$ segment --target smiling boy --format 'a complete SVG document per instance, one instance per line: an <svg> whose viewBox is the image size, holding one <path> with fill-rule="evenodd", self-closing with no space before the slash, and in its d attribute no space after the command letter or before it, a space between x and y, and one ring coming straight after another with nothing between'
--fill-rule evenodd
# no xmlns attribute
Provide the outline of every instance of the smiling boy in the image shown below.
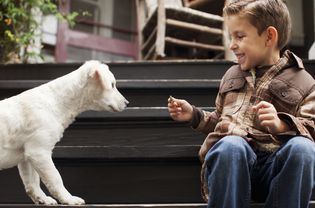
<svg viewBox="0 0 315 208"><path fill-rule="evenodd" d="M202 183L204 196L208 203L208 208L245 208L249 207L251 199L265 203L266 208L276 207L287 208L307 207L314 187L315 165L315 81L305 70L301 59L288 50L282 51L289 40L291 29L291 22L289 12L282 0L236 0L226 6L223 11L225 20L231 39L230 48L238 59L238 65L231 66L222 79L216 101L216 110L212 112L204 111L195 107L184 100L174 98L168 102L168 108L171 116L174 120L191 122L192 127L206 134L206 138L200 149L199 156L203 163L202 174Z"/></svg>

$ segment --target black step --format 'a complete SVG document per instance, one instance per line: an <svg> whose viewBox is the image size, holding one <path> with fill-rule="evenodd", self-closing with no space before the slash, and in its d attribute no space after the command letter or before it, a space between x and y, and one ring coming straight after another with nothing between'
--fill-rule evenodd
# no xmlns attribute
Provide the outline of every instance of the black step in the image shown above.
<svg viewBox="0 0 315 208"><path fill-rule="evenodd" d="M172 95L176 97L193 101L198 106L212 105L216 95L220 80L202 79L190 80L188 79L184 80L169 79L165 80L117 80L117 87L130 103L129 106L136 107L161 106L166 106L168 97ZM11 97L31 88L38 86L49 81L49 80L0 80L0 99Z"/></svg>
<svg viewBox="0 0 315 208"><path fill-rule="evenodd" d="M206 204L202 203L184 204L180 204L174 203L172 204L88 204L80 206L61 205L53 206L36 205L28 204L0 204L0 207L9 208L27 208L31 207L40 208L51 208L56 207L75 208L79 207L92 208L141 208L206 208L207 206ZM265 206L262 204L253 203L252 205L251 203L251 208L262 208ZM315 208L315 203L311 202L309 205L309 208Z"/></svg>
<svg viewBox="0 0 315 208"><path fill-rule="evenodd" d="M188 60L190 61L159 61L133 62L107 63L110 69L118 80L155 80L178 79L186 80L187 79L209 79L216 80L221 79L228 68L235 63L220 60L214 61L203 61L199 60L195 61ZM68 63L64 64L18 64L0 65L1 80L51 80L71 72L79 67L83 63ZM315 60L303 60L306 69L311 75L315 76Z"/></svg>
<svg viewBox="0 0 315 208"><path fill-rule="evenodd" d="M136 160L118 160L84 159L79 159L71 158L69 159L54 159L55 164L60 173L67 188L72 194L82 197L88 204L92 204L151 203L198 203L202 202L200 195L199 174L200 176L200 164L198 160L187 159L183 158L181 160L169 159L152 160L148 159ZM16 167L0 171L0 188L0 203L31 203L30 199L27 197Z"/></svg>
<svg viewBox="0 0 315 208"><path fill-rule="evenodd" d="M118 82L118 87L120 90L130 102L131 107L165 106L168 96L172 95L176 97L186 99L198 106L213 106L218 89L219 82L225 72L233 63L225 61L178 61L176 62L164 61L158 62L141 62L119 63L107 63L114 74ZM6 98L19 93L27 89L34 87L70 72L79 67L81 63L71 63L67 64L37 64L15 65L0 65L0 99ZM305 66L312 75L315 75L315 60L305 60Z"/></svg>
<svg viewBox="0 0 315 208"><path fill-rule="evenodd" d="M181 79L221 79L225 72L234 63L220 60L212 61L214 60L195 60L197 61L189 60L187 61L183 60L178 61L157 61L135 62L107 63L117 79L127 80L130 79L138 80L137 79ZM49 64L18 64L0 65L0 72L1 76L0 79L5 80L50 80L66 74L78 68L83 63ZM314 77L315 73L315 60L304 60L305 67Z"/></svg>

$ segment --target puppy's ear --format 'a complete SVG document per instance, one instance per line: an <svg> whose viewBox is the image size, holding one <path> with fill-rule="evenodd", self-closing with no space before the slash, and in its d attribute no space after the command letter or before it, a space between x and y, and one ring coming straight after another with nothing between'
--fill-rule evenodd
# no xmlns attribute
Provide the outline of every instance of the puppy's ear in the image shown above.
<svg viewBox="0 0 315 208"><path fill-rule="evenodd" d="M89 79L93 80L94 81L102 88L104 88L104 84L102 78L100 70L96 68L92 68L89 72Z"/></svg>
<svg viewBox="0 0 315 208"><path fill-rule="evenodd" d="M101 76L99 70L96 68L92 68L89 72L89 78L91 78L95 80L100 80L101 78Z"/></svg>

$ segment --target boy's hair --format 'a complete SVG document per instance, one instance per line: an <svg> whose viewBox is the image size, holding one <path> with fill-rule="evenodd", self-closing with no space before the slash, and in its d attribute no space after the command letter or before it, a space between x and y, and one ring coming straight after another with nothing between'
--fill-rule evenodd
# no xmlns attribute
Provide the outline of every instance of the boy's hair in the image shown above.
<svg viewBox="0 0 315 208"><path fill-rule="evenodd" d="M278 32L278 47L281 51L285 47L288 42L290 38L291 32L291 27L292 27L290 15L288 9L283 0L231 0L231 3L226 5L223 10L223 15L226 16L236 15L240 15L248 19L251 24L257 28L259 36L264 31L270 26L272 26L276 28Z"/></svg>

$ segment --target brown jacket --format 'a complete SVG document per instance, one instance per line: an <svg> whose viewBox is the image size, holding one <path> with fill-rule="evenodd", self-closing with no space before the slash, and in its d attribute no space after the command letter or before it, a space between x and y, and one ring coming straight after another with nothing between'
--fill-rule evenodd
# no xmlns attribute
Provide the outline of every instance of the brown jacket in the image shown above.
<svg viewBox="0 0 315 208"><path fill-rule="evenodd" d="M312 76L305 70L301 59L289 51L285 51L278 63L272 66L256 69L254 74L249 71L242 71L238 65L232 66L225 74L222 79L216 101L216 111L209 112L194 108L194 117L192 125L195 129L207 134L206 138L200 149L199 156L203 162L205 155L214 144L223 137L229 135L235 135L240 136L247 140L254 150L272 152L276 150L286 139L295 135L302 135L312 140L315 136L315 82ZM278 116L290 125L291 130L279 135L270 135L257 121L256 114L251 110L252 106L263 100L272 103L278 112Z"/></svg>

